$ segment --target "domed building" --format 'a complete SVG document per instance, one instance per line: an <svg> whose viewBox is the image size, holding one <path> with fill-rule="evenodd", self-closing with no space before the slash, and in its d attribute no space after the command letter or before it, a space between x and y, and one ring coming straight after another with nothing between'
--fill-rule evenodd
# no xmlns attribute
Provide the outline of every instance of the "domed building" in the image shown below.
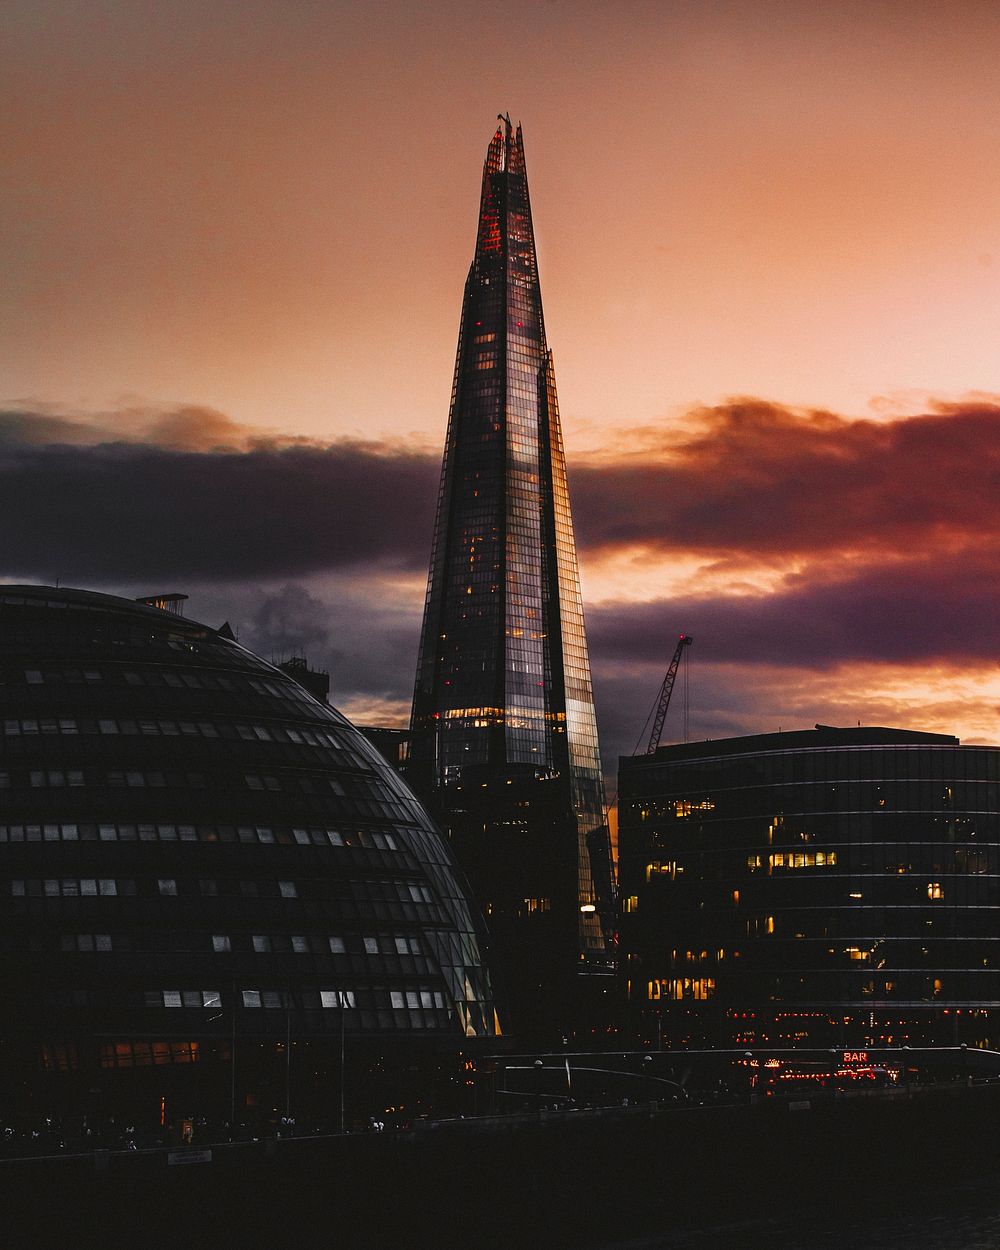
<svg viewBox="0 0 1000 1250"><path fill-rule="evenodd" d="M347 1102L357 1110L423 1057L451 1055L499 1033L477 918L447 847L421 805L372 745L337 711L311 697L293 678L244 649L231 635L154 606L81 590L0 586L0 742L0 941L4 1002L0 1085L37 1105L56 1096L170 1114L235 1113L267 1103L336 1107L344 1075Z"/></svg>

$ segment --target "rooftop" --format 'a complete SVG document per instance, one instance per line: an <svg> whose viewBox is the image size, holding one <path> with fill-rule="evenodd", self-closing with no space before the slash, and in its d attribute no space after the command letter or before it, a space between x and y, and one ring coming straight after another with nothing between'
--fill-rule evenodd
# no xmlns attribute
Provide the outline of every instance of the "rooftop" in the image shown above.
<svg viewBox="0 0 1000 1250"><path fill-rule="evenodd" d="M818 724L812 729L742 736L660 746L653 755L622 756L620 762L623 767L632 767L654 762L778 751L895 745L906 746L959 746L959 739L952 735L877 726L861 726L839 727Z"/></svg>

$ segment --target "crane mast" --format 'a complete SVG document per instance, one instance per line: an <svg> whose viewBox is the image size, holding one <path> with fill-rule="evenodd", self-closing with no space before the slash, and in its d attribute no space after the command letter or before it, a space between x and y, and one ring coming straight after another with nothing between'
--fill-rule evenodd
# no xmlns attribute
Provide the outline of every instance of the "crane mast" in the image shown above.
<svg viewBox="0 0 1000 1250"><path fill-rule="evenodd" d="M692 636L681 634L678 641L661 687L653 726L646 752L647 756L654 754L657 750L681 659L685 648L693 642Z"/></svg>

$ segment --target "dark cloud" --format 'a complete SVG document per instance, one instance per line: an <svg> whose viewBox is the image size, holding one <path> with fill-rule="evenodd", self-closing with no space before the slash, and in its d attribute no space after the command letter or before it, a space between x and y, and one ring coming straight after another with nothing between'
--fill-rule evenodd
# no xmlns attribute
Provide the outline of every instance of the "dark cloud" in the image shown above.
<svg viewBox="0 0 1000 1250"><path fill-rule="evenodd" d="M244 451L259 447L274 447L307 444L313 440L283 435L242 425L215 409L194 405L139 404L109 412L71 415L43 408L20 407L0 410L0 448L57 444L85 447L106 443L146 444L172 450L207 452L221 450Z"/></svg>
<svg viewBox="0 0 1000 1250"><path fill-rule="evenodd" d="M294 577L373 562L417 571L427 559L439 468L438 451L344 440L326 446L251 430L210 409L145 407L88 419L23 409L0 413L0 518L6 538L5 575L102 580L143 576L197 581L227 577ZM1000 535L1000 404L984 400L938 407L922 416L879 421L849 420L831 413L795 411L750 399L691 412L683 431L648 429L634 432L615 453L584 457L570 472L580 549L598 554L626 546L728 562L733 569L789 559L812 562L848 552L877 563L888 553L916 550L948 551Z"/></svg>
<svg viewBox="0 0 1000 1250"><path fill-rule="evenodd" d="M572 471L574 506L584 557L628 543L747 568L793 556L800 568L767 593L685 595L668 602L599 605L588 610L591 647L609 741L615 750L631 748L680 630L695 634L695 661L739 685L703 708L704 732L716 736L754 724L745 697L763 669L828 675L870 665L992 665L1000 649L1000 534L1000 405L985 399L896 420L850 421L830 413L801 413L750 400L692 413L683 435L641 430L617 454L585 458ZM251 648L278 658L301 652L331 673L334 702L369 696L391 703L408 701L419 629L420 585L428 557L439 467L438 452L345 440L326 446L260 435L205 409L142 409L93 421L25 410L0 414L0 519L5 537L3 575L89 584L135 584L143 590L178 587L209 595Z"/></svg>
<svg viewBox="0 0 1000 1250"><path fill-rule="evenodd" d="M408 705L412 694L421 607L420 601L387 603L385 586L341 583L310 585L288 584L275 591L261 591L248 605L243 595L248 618L239 628L240 641L256 652L279 662L295 654L306 657L311 667L328 671L331 680L330 699L335 705L351 700L371 698Z"/></svg>
<svg viewBox="0 0 1000 1250"><path fill-rule="evenodd" d="M979 549L942 556L936 554L860 568L856 573L822 584L791 578L783 588L764 595L686 597L670 602L597 606L588 612L588 632L592 654L610 663L666 663L679 632L694 634L698 654L711 662L828 669L854 662L862 664L992 664L1000 652L1000 561L992 550Z"/></svg>
<svg viewBox="0 0 1000 1250"><path fill-rule="evenodd" d="M137 579L182 579L185 583L244 577L294 577L326 569L377 562L415 569L427 561L439 470L436 456L345 440L326 447L258 441L245 450L192 451L143 443L102 442L89 446L70 445L65 424L43 415L35 425L20 413L0 429L7 436L0 446L0 525L5 536L2 575L86 582ZM196 419L189 411L176 413L150 428L149 435L192 441ZM208 429L208 438L226 434L224 421ZM52 434L60 441L42 446Z"/></svg>
<svg viewBox="0 0 1000 1250"><path fill-rule="evenodd" d="M329 652L331 621L330 605L300 585L289 584L272 593L262 593L254 609L244 641L256 652L280 662L295 656L303 657Z"/></svg>
<svg viewBox="0 0 1000 1250"><path fill-rule="evenodd" d="M573 471L574 512L581 545L592 549L635 544L664 551L739 556L745 561L836 551L883 552L950 543L1000 528L1000 402L940 405L926 415L881 421L851 420L826 412L791 410L753 398L692 412L685 418L686 432L643 430L625 444L629 451L587 459Z"/></svg>

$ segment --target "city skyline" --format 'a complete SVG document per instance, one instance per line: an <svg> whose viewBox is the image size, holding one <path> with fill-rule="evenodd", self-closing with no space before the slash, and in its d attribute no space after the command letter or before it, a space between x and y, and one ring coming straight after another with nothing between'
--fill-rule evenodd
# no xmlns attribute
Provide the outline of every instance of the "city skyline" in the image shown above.
<svg viewBox="0 0 1000 1250"><path fill-rule="evenodd" d="M488 18L439 3L419 23L392 4L364 13L302 4L241 8L14 5L5 72L11 139L3 438L8 559L0 575L139 593L178 587L191 593L196 616L234 619L251 647L306 653L333 673L332 700L355 719L406 721L454 339L454 295L470 245L464 172L478 156L483 120L509 104L529 128L542 274L560 387L606 767L636 740L678 632L692 632L692 737L860 720L958 732L965 740L996 741L1000 684L992 619L999 579L992 471L1000 430L996 375L1000 206L989 159L1000 130L987 70L1000 46L1000 20L987 4L802 6L796 4L534 7L534 41L515 69L470 72ZM529 15L515 5L500 39L513 41ZM565 50L544 86L537 71ZM370 501L393 502L375 524Z"/></svg>

